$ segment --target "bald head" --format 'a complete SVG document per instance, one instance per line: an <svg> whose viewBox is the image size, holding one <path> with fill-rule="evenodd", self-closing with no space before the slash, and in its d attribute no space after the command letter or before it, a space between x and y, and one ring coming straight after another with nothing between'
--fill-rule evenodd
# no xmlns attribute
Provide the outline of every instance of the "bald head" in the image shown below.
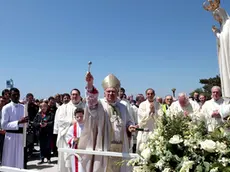
<svg viewBox="0 0 230 172"><path fill-rule="evenodd" d="M186 94L187 93L179 93L178 95L178 99L179 103L181 106L182 107L186 106L188 103L188 98Z"/></svg>
<svg viewBox="0 0 230 172"><path fill-rule="evenodd" d="M187 94L182 92L183 93L179 93L178 96L178 98L183 97L187 97Z"/></svg>

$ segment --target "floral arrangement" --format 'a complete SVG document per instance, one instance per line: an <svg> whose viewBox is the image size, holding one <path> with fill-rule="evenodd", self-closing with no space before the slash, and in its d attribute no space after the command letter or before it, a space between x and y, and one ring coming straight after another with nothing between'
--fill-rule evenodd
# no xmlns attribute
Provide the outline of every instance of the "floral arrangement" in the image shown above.
<svg viewBox="0 0 230 172"><path fill-rule="evenodd" d="M202 115L200 114L186 116L182 113L175 114L171 114L170 116L163 115L157 122L157 128L150 134L146 144L145 145L143 150L138 158L132 159L127 164L134 167L134 172L230 172L230 137L224 125L217 128L211 133L208 133L206 127L205 122L202 120L192 119L191 117Z"/></svg>

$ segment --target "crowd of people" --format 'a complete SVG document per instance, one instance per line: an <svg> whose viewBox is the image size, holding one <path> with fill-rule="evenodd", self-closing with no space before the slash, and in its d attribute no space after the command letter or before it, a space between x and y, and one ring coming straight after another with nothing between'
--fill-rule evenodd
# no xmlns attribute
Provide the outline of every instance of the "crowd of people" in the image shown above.
<svg viewBox="0 0 230 172"><path fill-rule="evenodd" d="M122 161L122 158L96 155L81 155L83 160L79 161L74 155L68 159L67 153L58 152L56 148L66 148L104 151L137 153L141 151L148 138L149 133L144 130L153 131L156 127L155 123L157 118L163 114L170 114L170 112L183 112L185 116L193 115L197 112L202 112L206 121L208 130L212 131L214 127L224 122L224 120L229 113L228 110L220 110L229 103L221 97L221 88L215 85L212 89L212 99L207 101L205 95L196 93L190 98L184 93L180 93L177 99L170 95L167 95L163 98L157 97L154 89L148 88L144 94L137 94L134 100L134 96L126 96L126 90L121 88L121 84L117 77L111 74L103 80L102 84L104 91L104 98L98 99L99 92L93 83L94 79L91 73L87 73L86 78L86 95L84 99L78 89L71 90L70 94L58 94L47 99L35 100L33 93L27 93L25 101L20 101L20 92L17 88L7 89L3 90L0 99L0 115L1 119L0 134L0 157L2 165L7 166L21 168L26 168L26 165L33 153L39 151L41 160L38 165L52 162L52 156L58 156L58 172L76 171L85 172L107 171L116 172L126 172L132 170L125 165L118 166L116 163ZM27 123L26 147L23 146L23 126ZM33 146L39 144L41 150L35 150ZM24 116L25 111L28 111L28 116Z"/></svg>

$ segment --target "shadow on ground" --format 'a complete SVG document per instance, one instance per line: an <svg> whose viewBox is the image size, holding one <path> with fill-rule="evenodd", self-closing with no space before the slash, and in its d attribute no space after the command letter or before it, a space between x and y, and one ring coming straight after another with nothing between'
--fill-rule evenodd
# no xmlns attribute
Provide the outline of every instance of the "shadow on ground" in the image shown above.
<svg viewBox="0 0 230 172"><path fill-rule="evenodd" d="M28 164L27 169L32 169L41 170L49 168L52 168L54 166L50 165L29 165Z"/></svg>

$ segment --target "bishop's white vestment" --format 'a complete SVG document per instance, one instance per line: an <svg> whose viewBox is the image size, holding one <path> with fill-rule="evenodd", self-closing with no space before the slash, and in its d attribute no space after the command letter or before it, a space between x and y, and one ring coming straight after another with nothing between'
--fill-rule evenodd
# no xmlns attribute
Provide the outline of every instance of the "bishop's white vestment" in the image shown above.
<svg viewBox="0 0 230 172"><path fill-rule="evenodd" d="M135 116L133 107L131 105L128 100L124 99L120 100L118 98L118 102L119 102L124 105L125 105L128 111L128 113L130 116L130 118L135 125L134 115ZM132 137L130 138L128 139L130 139L129 142L129 152L132 153L132 148L134 143L134 139L135 133L132 133Z"/></svg>
<svg viewBox="0 0 230 172"><path fill-rule="evenodd" d="M68 104L64 104L58 108L55 116L54 129L54 134L58 134L57 138L57 142L56 144L58 148L68 148L68 144L66 143L65 136L69 128L75 120L74 116L74 112L76 109L77 108L83 108L84 110L85 104L81 102L75 105L71 100ZM67 172L71 167L71 165L70 160L67 160L67 153L59 152L58 157L58 171L61 172Z"/></svg>
<svg viewBox="0 0 230 172"><path fill-rule="evenodd" d="M86 108L84 116L85 118L84 125L84 129L81 134L80 141L78 147L80 149L103 151L121 152L128 153L129 151L129 143L128 134L127 130L129 126L133 124L127 109L124 105L118 102L110 105L105 99L98 100L98 91L94 87L92 91L87 90L86 95L87 102L88 104ZM126 164L120 167L120 166L116 164L122 161L122 158L116 157L110 157L95 155L83 155L82 158L83 158L82 165L86 172L129 172L132 170Z"/></svg>
<svg viewBox="0 0 230 172"><path fill-rule="evenodd" d="M24 169L24 151L23 130L23 124L18 125L18 121L24 116L24 105L20 104L16 104L12 102L10 102L10 103L4 106L2 110L2 119L1 121L2 129L6 131L4 143L2 161L2 165L12 167Z"/></svg>
<svg viewBox="0 0 230 172"><path fill-rule="evenodd" d="M159 115L159 111L161 107L161 106L154 98L154 104L155 112L154 114L150 114L150 102L147 100L141 103L138 110L138 122L139 128L147 128L151 132L156 128L156 124L155 122ZM147 141L148 137L150 133L146 132L138 131L137 138L137 152L138 152L142 151L143 147Z"/></svg>
<svg viewBox="0 0 230 172"><path fill-rule="evenodd" d="M76 143L74 142L74 138L78 138L79 139L81 135L81 133L84 127L84 124L80 124L76 122L75 124L70 127L66 135L66 141L69 146L69 148L78 149L78 143ZM83 167L82 169L82 165L81 163L76 156L71 156L71 162L72 172L84 172Z"/></svg>

